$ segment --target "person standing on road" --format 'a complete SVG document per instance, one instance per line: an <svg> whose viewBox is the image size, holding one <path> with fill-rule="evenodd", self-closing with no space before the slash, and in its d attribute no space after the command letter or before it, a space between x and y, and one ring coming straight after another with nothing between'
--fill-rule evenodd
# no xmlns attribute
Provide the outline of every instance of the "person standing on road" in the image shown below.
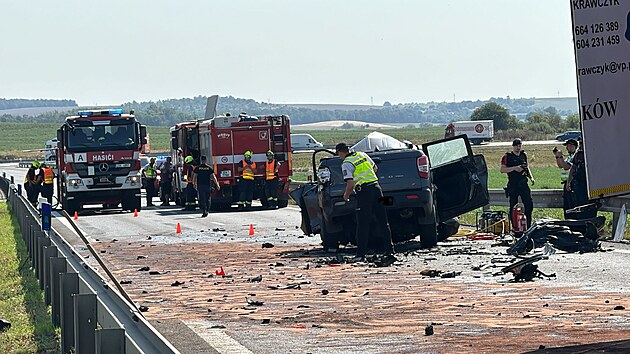
<svg viewBox="0 0 630 354"><path fill-rule="evenodd" d="M350 152L348 146L344 143L338 143L335 148L337 154L342 160L342 173L346 186L343 197L347 202L354 189L357 199L356 208L356 217L357 227L356 232L357 256L365 258L372 236L379 238L372 243L379 245L377 251L387 256L393 256L393 246L391 233L383 200L383 194L376 173L377 167L371 158L365 152Z"/></svg>
<svg viewBox="0 0 630 354"><path fill-rule="evenodd" d="M241 180L239 184L240 194L238 205L239 209L250 209L252 205L253 194L254 190L254 178L256 167L256 163L252 161L252 152L248 150L244 154L244 159L240 161L239 165L239 170L241 173Z"/></svg>
<svg viewBox="0 0 630 354"><path fill-rule="evenodd" d="M573 162L568 176L567 185L569 190L572 194L574 205L573 207L578 207L589 203L589 196L586 181L586 168L583 147L583 140L573 158ZM597 208L590 208L575 215L576 218L583 219L593 218L597 216Z"/></svg>
<svg viewBox="0 0 630 354"><path fill-rule="evenodd" d="M201 163L195 168L193 180L194 180L194 184L198 192L199 206L202 212L202 217L206 217L210 211L211 201L211 194L213 186L217 190L221 190L212 167L206 164L207 160L206 156L201 156L200 161Z"/></svg>
<svg viewBox="0 0 630 354"><path fill-rule="evenodd" d="M278 193L279 179L278 172L280 167L280 163L276 160L273 152L270 149L266 154L267 158L265 172L265 194L269 209L275 209L278 204Z"/></svg>
<svg viewBox="0 0 630 354"><path fill-rule="evenodd" d="M54 181L55 175L53 169L49 167L44 163L42 163L41 166L43 173L43 181L41 189L41 196L47 199L48 204L52 205L52 199L54 191Z"/></svg>
<svg viewBox="0 0 630 354"><path fill-rule="evenodd" d="M532 219L533 203L531 192L527 182L529 177L533 186L535 184L535 180L528 166L527 154L522 149L522 140L518 138L512 142L512 151L505 154L502 158L500 172L508 174L508 184L506 190L509 197L510 211L512 211L514 207L518 202L519 195L523 203L527 220L527 228L531 226Z"/></svg>
<svg viewBox="0 0 630 354"><path fill-rule="evenodd" d="M152 200L155 194L156 189L155 184L157 177L157 170L155 164L156 158L151 156L149 164L144 167L142 171L142 175L145 179L146 183L145 187L146 191L146 198L147 206L154 206Z"/></svg>
<svg viewBox="0 0 630 354"><path fill-rule="evenodd" d="M184 210L195 210L195 200L197 192L194 186L193 179L195 166L193 156L189 155L184 159L184 171L186 179L185 201L185 205Z"/></svg>
<svg viewBox="0 0 630 354"><path fill-rule="evenodd" d="M567 219L567 210L571 209L575 207L575 201L570 187L567 183L569 172L573 163L573 159L578 147L578 142L574 139L569 139L563 144L566 148L567 152L567 158L565 159L562 152L554 147L553 152L554 153L557 165L561 169L561 182L563 186L563 204L564 218Z"/></svg>
<svg viewBox="0 0 630 354"><path fill-rule="evenodd" d="M161 206L170 206L170 199L172 191L172 178L173 170L171 160L172 162L172 157L168 156L165 161L162 165L160 169L160 194L162 202Z"/></svg>
<svg viewBox="0 0 630 354"><path fill-rule="evenodd" d="M39 193L37 180L39 175L37 175L40 164L38 161L33 161L26 174L24 182L24 187L27 194L27 199L34 205L37 201L37 196Z"/></svg>

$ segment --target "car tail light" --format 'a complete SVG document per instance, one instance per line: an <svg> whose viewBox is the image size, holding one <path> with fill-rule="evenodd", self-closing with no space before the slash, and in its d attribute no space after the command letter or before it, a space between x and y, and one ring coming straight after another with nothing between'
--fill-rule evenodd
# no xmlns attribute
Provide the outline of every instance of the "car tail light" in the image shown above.
<svg viewBox="0 0 630 354"><path fill-rule="evenodd" d="M428 179L429 177L429 165L428 156L424 155L417 158L417 166L419 177L424 179Z"/></svg>
<svg viewBox="0 0 630 354"><path fill-rule="evenodd" d="M419 196L415 194L411 194L413 195L407 195L406 198L409 199L419 199Z"/></svg>

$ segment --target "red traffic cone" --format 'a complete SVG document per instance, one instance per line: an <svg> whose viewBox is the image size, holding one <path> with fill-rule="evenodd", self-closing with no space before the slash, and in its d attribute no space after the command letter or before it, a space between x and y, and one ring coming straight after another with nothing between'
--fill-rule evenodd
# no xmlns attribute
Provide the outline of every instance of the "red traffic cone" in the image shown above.
<svg viewBox="0 0 630 354"><path fill-rule="evenodd" d="M134 209L134 217L138 217L138 213L137 209Z"/></svg>
<svg viewBox="0 0 630 354"><path fill-rule="evenodd" d="M224 276L225 274L223 267L221 265L220 270L216 270L215 273L218 276Z"/></svg>
<svg viewBox="0 0 630 354"><path fill-rule="evenodd" d="M177 223L176 232L176 234L181 234L182 232L180 223Z"/></svg>
<svg viewBox="0 0 630 354"><path fill-rule="evenodd" d="M78 220L78 213L76 210L74 213L74 218L72 219L77 220Z"/></svg>
<svg viewBox="0 0 630 354"><path fill-rule="evenodd" d="M249 235L252 236L254 235L254 229L253 224L250 224L249 231Z"/></svg>

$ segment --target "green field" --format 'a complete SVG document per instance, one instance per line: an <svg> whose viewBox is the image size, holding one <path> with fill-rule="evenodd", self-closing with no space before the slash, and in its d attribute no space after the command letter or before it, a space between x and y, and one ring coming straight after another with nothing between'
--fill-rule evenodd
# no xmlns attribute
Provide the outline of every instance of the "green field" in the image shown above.
<svg viewBox="0 0 630 354"><path fill-rule="evenodd" d="M44 302L43 293L40 289L38 281L29 265L30 261L17 222L9 213L6 203L0 203L0 316L13 324L10 329L0 333L0 353L57 353L59 333L52 325L50 312Z"/></svg>

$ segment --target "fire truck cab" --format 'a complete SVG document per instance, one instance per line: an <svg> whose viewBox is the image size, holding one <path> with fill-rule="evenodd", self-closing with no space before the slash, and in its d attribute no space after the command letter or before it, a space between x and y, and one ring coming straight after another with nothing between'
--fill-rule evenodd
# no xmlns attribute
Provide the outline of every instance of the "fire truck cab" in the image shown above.
<svg viewBox="0 0 630 354"><path fill-rule="evenodd" d="M199 163L200 156L206 156L213 168L221 188L212 194L212 208L216 210L226 209L239 200L239 184L241 177L238 169L245 151L252 151L252 161L256 162L254 199L260 199L264 207L267 203L264 193L266 152L270 150L274 153L276 160L282 164L278 172L279 178L278 207L286 207L288 202L289 177L292 176L290 130L290 117L282 115L254 117L250 116L230 116L226 115L205 120L181 123L171 128L171 154L176 167L173 192L173 197L180 205L185 206L185 191L187 182L186 171ZM186 156L193 156L193 161L190 165L184 162Z"/></svg>
<svg viewBox="0 0 630 354"><path fill-rule="evenodd" d="M57 159L59 170L57 181L57 193L63 207L69 214L81 209L84 205L93 204L114 207L121 205L123 210L141 210L140 186L141 186L139 153L146 142L146 127L140 125L133 114L124 114L121 108L95 111L80 111L77 116L67 117L65 123L57 132L57 144L58 148Z"/></svg>

